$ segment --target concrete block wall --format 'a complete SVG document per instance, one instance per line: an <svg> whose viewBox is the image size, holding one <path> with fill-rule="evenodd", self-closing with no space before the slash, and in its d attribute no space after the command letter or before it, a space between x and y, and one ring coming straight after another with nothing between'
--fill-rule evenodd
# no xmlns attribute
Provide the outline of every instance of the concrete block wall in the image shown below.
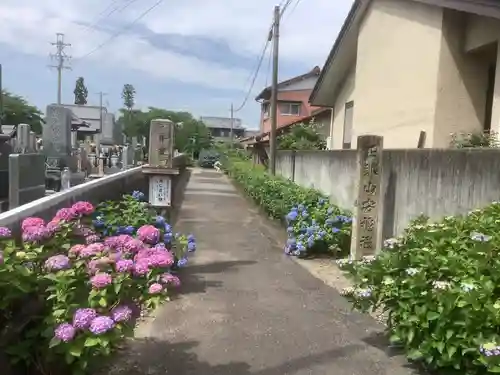
<svg viewBox="0 0 500 375"><path fill-rule="evenodd" d="M450 215L462 214L500 200L500 150L490 149L453 150L447 149L427 149L391 150L383 150L382 196L383 212L383 237L387 238L402 232L411 220L421 214L428 215L435 220ZM287 178L294 176L294 181L303 186L314 187L330 196L333 202L345 209L353 210L356 197L357 168L355 150L337 150L333 151L297 151L294 159L291 151L278 151L277 172Z"/></svg>

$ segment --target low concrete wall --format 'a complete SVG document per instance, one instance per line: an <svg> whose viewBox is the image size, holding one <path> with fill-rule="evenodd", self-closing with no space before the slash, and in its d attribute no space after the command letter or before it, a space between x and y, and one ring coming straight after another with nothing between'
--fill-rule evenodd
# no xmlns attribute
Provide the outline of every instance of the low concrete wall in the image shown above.
<svg viewBox="0 0 500 375"><path fill-rule="evenodd" d="M96 204L106 200L119 198L123 194L136 190L147 191L147 181L141 170L141 166L131 169L78 185L70 189L47 196L36 200L0 214L0 226L8 227L17 232L21 221L26 218L31 216L35 216L47 219L51 218L60 208L67 207L78 201L84 200Z"/></svg>
<svg viewBox="0 0 500 375"><path fill-rule="evenodd" d="M409 222L420 214L425 214L436 220L445 216L465 213L473 209L482 207L494 201L500 200L500 150L487 149L454 150L442 149L413 149L409 150L383 150L382 194L383 214L383 237L387 238L402 232ZM278 151L277 172L290 179L290 171L295 170L295 182L303 186L314 187L330 196L334 202L343 208L353 210L356 197L355 185L357 181L356 158L356 150L337 150L333 151L314 151L296 152L294 160L290 151Z"/></svg>

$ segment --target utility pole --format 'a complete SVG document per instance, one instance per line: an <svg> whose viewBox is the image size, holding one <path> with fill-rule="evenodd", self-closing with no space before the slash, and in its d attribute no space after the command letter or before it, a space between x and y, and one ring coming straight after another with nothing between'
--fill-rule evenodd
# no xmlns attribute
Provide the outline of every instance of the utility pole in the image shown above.
<svg viewBox="0 0 500 375"><path fill-rule="evenodd" d="M231 148L233 147L234 133L234 110L233 103L231 103L230 114L231 112L231 117L230 132Z"/></svg>
<svg viewBox="0 0 500 375"><path fill-rule="evenodd" d="M272 175L275 175L276 171L276 166L277 134L277 114L278 84L278 73L279 51L279 39L280 17L280 5L274 7L274 17L273 30L271 35L273 43L272 53L273 51L272 78L271 108L271 120L270 143L270 170Z"/></svg>
<svg viewBox="0 0 500 375"><path fill-rule="evenodd" d="M72 45L64 42L64 34L60 33L56 33L56 42L53 42L50 44L56 47L56 53L50 55L53 60L55 60L55 65L49 65L49 67L57 69L58 79L57 104L61 104L62 100L62 71L65 69L71 69L70 67L65 65L65 61L72 58L65 53L65 48Z"/></svg>
<svg viewBox="0 0 500 375"><path fill-rule="evenodd" d="M99 112L100 118L99 116L100 124L100 130L98 134L96 134L96 141L95 139L96 149L99 157L100 153L100 144L101 136L103 128L103 96L107 94L105 93L101 91L102 92L98 92L99 98Z"/></svg>
<svg viewBox="0 0 500 375"><path fill-rule="evenodd" d="M2 69L2 64L0 64L0 134L3 134L2 128L4 112L3 103L3 89L2 76L3 72Z"/></svg>

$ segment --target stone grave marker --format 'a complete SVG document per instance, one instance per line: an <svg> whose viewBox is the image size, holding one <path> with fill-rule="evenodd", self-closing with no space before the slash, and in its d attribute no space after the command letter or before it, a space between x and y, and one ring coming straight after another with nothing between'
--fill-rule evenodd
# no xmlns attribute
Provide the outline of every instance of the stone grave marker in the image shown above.
<svg viewBox="0 0 500 375"><path fill-rule="evenodd" d="M52 168L61 170L64 166L68 165L69 159L71 155L71 128L72 114L69 109L59 105L52 104L47 106L46 117L46 124L44 124L42 133L43 151L47 159L48 166Z"/></svg>
<svg viewBox="0 0 500 375"><path fill-rule="evenodd" d="M17 128L16 144L15 151L17 153L26 153L30 152L30 136L31 126L28 124L19 124Z"/></svg>
<svg viewBox="0 0 500 375"><path fill-rule="evenodd" d="M172 168L172 164L174 145L174 137L175 125L171 120L165 119L157 119L151 121L149 142L148 163L151 166L159 166Z"/></svg>
<svg viewBox="0 0 500 375"><path fill-rule="evenodd" d="M9 155L9 176L8 180L9 186L9 210L40 198L44 197L46 188L45 181L45 159L44 155L35 153L28 153L26 154L13 154Z"/></svg>
<svg viewBox="0 0 500 375"><path fill-rule="evenodd" d="M381 243L382 223L380 223L381 217L381 186L382 164L383 137L368 135L358 136L357 145L357 156L359 176L358 185L358 192L352 227L351 254L351 259L359 259L366 255L373 255L380 249Z"/></svg>

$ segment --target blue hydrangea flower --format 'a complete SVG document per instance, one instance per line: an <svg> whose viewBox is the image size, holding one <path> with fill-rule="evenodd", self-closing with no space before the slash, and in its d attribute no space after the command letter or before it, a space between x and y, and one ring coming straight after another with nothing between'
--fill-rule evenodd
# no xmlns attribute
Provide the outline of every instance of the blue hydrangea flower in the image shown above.
<svg viewBox="0 0 500 375"><path fill-rule="evenodd" d="M298 213L297 211L293 211L293 210L289 212L286 217L287 221L292 222L290 221L295 221L297 219Z"/></svg>
<svg viewBox="0 0 500 375"><path fill-rule="evenodd" d="M188 252L192 252L196 251L196 243L194 242L188 242L187 246Z"/></svg>
<svg viewBox="0 0 500 375"><path fill-rule="evenodd" d="M135 227L131 226L125 226L127 227L123 228L123 233L126 234L132 235L135 231Z"/></svg>
<svg viewBox="0 0 500 375"><path fill-rule="evenodd" d="M171 232L172 230L171 224L170 226L168 223L165 223L164 228L165 232Z"/></svg>
<svg viewBox="0 0 500 375"><path fill-rule="evenodd" d="M195 242L195 236L193 234L189 234L187 238L188 242Z"/></svg>
<svg viewBox="0 0 500 375"><path fill-rule="evenodd" d="M145 194L139 191L133 191L132 193L132 197L137 200L140 201L144 200L145 196Z"/></svg>
<svg viewBox="0 0 500 375"><path fill-rule="evenodd" d="M179 267L183 267L187 265L188 261L188 259L184 257L184 258L179 259L177 262L177 266Z"/></svg>
<svg viewBox="0 0 500 375"><path fill-rule="evenodd" d="M105 222L99 217L98 218L92 221L94 227L98 229L100 229L104 227L105 226Z"/></svg>
<svg viewBox="0 0 500 375"><path fill-rule="evenodd" d="M159 215L157 216L156 216L155 220L155 224L159 226L165 225L166 221L164 217Z"/></svg>

